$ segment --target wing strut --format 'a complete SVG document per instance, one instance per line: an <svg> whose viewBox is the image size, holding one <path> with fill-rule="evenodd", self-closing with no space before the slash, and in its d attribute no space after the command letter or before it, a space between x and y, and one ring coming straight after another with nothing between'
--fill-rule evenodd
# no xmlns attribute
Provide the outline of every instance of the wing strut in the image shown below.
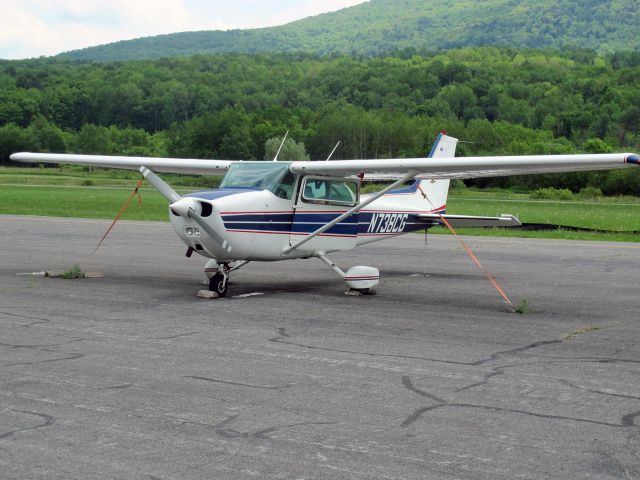
<svg viewBox="0 0 640 480"><path fill-rule="evenodd" d="M363 201L335 219L310 234L300 241L290 246L283 249L282 253L286 255L329 229L352 215L376 200L392 189L414 177L415 177L416 173L411 171L400 179Z"/></svg>

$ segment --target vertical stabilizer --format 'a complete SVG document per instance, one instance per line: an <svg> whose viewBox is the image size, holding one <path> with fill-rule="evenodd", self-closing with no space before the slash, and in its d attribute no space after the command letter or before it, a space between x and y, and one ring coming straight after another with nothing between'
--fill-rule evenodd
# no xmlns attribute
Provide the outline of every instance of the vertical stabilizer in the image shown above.
<svg viewBox="0 0 640 480"><path fill-rule="evenodd" d="M435 209L439 209L446 206L449 188L450 184L450 180L437 180L421 179L419 186L420 193L426 194L428 200L423 200L428 208ZM427 158L453 158L455 155L458 139L449 136L443 131L436 140Z"/></svg>
<svg viewBox="0 0 640 480"><path fill-rule="evenodd" d="M411 186L391 191L384 196L385 204L391 207L400 209L404 207L410 207L425 212L431 211L444 213L446 206L450 181L447 179L431 179L419 176ZM443 133L440 133L427 157L430 158L454 158L458 140Z"/></svg>
<svg viewBox="0 0 640 480"><path fill-rule="evenodd" d="M455 157L456 147L457 147L458 139L449 136L444 132L440 133L433 146L427 158L451 158Z"/></svg>

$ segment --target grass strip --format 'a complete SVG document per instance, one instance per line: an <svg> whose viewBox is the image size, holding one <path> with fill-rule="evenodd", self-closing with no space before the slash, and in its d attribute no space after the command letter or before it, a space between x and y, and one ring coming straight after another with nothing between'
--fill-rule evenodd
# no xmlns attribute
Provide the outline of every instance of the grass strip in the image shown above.
<svg viewBox="0 0 640 480"><path fill-rule="evenodd" d="M453 195L450 199L447 211L452 214L481 215L497 216L503 213L515 214L522 222L535 223L551 223L605 230L616 230L633 231L640 230L640 204L628 203L556 201L535 202L506 200L490 198L483 202ZM107 219L113 218L135 185L135 180L129 180L119 188L108 187L54 186L26 186L8 185L0 186L0 214L29 215ZM496 229L460 228L459 233L465 235L512 237L640 242L640 236L636 234L559 231L527 231ZM147 188L142 190L142 209L134 202L121 218L127 220L168 221L168 210L166 200L153 189ZM436 227L429 233L448 234L445 228ZM198 186L187 190L199 190Z"/></svg>

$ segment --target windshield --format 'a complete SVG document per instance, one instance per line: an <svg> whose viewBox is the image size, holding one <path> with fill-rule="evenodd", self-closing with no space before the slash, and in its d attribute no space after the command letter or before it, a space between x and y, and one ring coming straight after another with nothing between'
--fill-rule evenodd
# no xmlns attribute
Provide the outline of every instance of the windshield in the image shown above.
<svg viewBox="0 0 640 480"><path fill-rule="evenodd" d="M286 162L238 162L231 165L219 188L254 188L264 190L268 190L280 197L286 199L291 199L295 182L295 176L289 171L290 163Z"/></svg>

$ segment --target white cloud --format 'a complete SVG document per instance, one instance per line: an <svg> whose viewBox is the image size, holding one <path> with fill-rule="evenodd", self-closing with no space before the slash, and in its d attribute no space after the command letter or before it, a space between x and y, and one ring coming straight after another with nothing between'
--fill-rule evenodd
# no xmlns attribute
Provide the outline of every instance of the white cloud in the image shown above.
<svg viewBox="0 0 640 480"><path fill-rule="evenodd" d="M83 0L4 0L3 5L3 13L0 19L0 58L22 58L29 56L52 55L66 50L131 38L154 34L165 33L187 29L192 25L193 18L181 0L156 0L152 2L117 0L87 2Z"/></svg>
<svg viewBox="0 0 640 480"><path fill-rule="evenodd" d="M250 0L222 1L208 0L3 0L0 18L0 58L22 58L53 55L64 51L145 36L194 30L209 30L239 28L251 28L281 24L315 14L335 10L360 3L365 0L290 0L285 2Z"/></svg>

